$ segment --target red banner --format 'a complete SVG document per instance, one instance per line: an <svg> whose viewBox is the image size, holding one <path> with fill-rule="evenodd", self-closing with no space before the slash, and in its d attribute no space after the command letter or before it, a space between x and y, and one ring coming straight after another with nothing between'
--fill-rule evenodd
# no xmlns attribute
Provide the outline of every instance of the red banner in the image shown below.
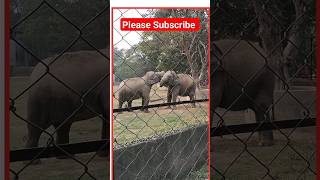
<svg viewBox="0 0 320 180"><path fill-rule="evenodd" d="M120 23L120 29L123 31L199 31L200 29L200 18L121 18Z"/></svg>

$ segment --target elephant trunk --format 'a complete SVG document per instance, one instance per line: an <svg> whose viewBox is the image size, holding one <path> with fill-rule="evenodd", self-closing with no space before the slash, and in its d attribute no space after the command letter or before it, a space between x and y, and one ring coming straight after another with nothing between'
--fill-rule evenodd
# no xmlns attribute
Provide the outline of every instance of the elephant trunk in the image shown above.
<svg viewBox="0 0 320 180"><path fill-rule="evenodd" d="M163 81L160 81L160 87L163 87L164 85Z"/></svg>

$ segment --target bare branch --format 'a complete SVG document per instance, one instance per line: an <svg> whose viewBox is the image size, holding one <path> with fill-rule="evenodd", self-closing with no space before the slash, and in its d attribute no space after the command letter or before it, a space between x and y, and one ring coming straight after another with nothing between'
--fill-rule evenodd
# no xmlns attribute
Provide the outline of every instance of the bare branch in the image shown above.
<svg viewBox="0 0 320 180"><path fill-rule="evenodd" d="M190 44L189 49L190 51L193 47L195 42L195 40L197 36L197 34L194 34L193 38Z"/></svg>

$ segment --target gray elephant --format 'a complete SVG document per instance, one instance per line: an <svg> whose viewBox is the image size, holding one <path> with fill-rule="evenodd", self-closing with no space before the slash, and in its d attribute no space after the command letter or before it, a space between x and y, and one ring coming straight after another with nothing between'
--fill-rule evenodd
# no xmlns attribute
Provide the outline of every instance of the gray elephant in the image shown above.
<svg viewBox="0 0 320 180"><path fill-rule="evenodd" d="M65 144L69 143L69 134L71 126L73 122L83 120L102 115L102 127L101 138L109 140L109 93L110 89L109 84L109 71L108 50L103 50L101 54L96 51L83 51L66 53L54 61L55 57L48 58L37 64L34 69L30 77L31 81L34 85L30 88L27 103L27 121L31 123L27 124L28 132L26 146L28 148L37 147L40 136L49 126L53 125L56 130L56 144ZM108 156L108 145L104 150L97 152L101 156Z"/></svg>
<svg viewBox="0 0 320 180"><path fill-rule="evenodd" d="M271 106L273 102L273 96L275 81L274 75L265 65L265 60L263 56L266 56L262 48L258 44L254 43L249 44L245 41L231 40L222 40L211 43L213 56L211 59L211 98L210 103L211 101L212 114L217 107L225 108L229 110L236 111L248 109L252 109L255 113L257 123L258 122L270 122L271 120L269 114L267 111ZM273 145L273 133L270 129L269 131L263 131L259 132L259 145L264 146ZM211 115L211 124L213 124L212 119Z"/></svg>
<svg viewBox="0 0 320 180"><path fill-rule="evenodd" d="M167 71L163 76L160 82L160 87L164 86L168 88L167 95L167 101L169 104L172 100L172 102L176 102L177 97L180 96L189 96L191 102L195 99L196 86L196 82L195 81L190 75L186 74L177 74L173 71ZM192 107L195 107L195 103L192 103ZM177 106L173 105L173 109Z"/></svg>
<svg viewBox="0 0 320 180"><path fill-rule="evenodd" d="M124 102L128 103L129 110L132 106L132 101L136 99L142 98L142 106L148 106L149 102L149 99L151 88L153 85L159 82L164 74L164 71L160 72L149 71L142 77L140 77L130 78L122 81L119 86L118 91L119 97L118 95L119 108L122 108ZM145 112L149 112L148 108L142 108L141 110Z"/></svg>

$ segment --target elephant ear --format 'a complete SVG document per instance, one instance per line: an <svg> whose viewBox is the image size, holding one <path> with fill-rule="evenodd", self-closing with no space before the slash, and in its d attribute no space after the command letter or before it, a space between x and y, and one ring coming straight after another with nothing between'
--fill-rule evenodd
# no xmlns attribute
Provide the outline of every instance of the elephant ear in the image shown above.
<svg viewBox="0 0 320 180"><path fill-rule="evenodd" d="M170 71L171 75L171 79L170 82L171 80L171 85L173 85L173 86L178 84L179 81L178 80L179 77L178 76L175 72L176 71Z"/></svg>
<svg viewBox="0 0 320 180"><path fill-rule="evenodd" d="M163 71L159 72L155 72L155 73L158 77L160 81L163 76L164 76L165 72L166 71Z"/></svg>
<svg viewBox="0 0 320 180"><path fill-rule="evenodd" d="M164 76L165 72L166 71L160 71L162 72L157 72L157 73L160 77L161 78Z"/></svg>
<svg viewBox="0 0 320 180"><path fill-rule="evenodd" d="M145 80L147 85L151 85L155 84L160 81L160 79L157 74L158 73L152 72L154 71L150 71L148 72L147 72L145 76Z"/></svg>

